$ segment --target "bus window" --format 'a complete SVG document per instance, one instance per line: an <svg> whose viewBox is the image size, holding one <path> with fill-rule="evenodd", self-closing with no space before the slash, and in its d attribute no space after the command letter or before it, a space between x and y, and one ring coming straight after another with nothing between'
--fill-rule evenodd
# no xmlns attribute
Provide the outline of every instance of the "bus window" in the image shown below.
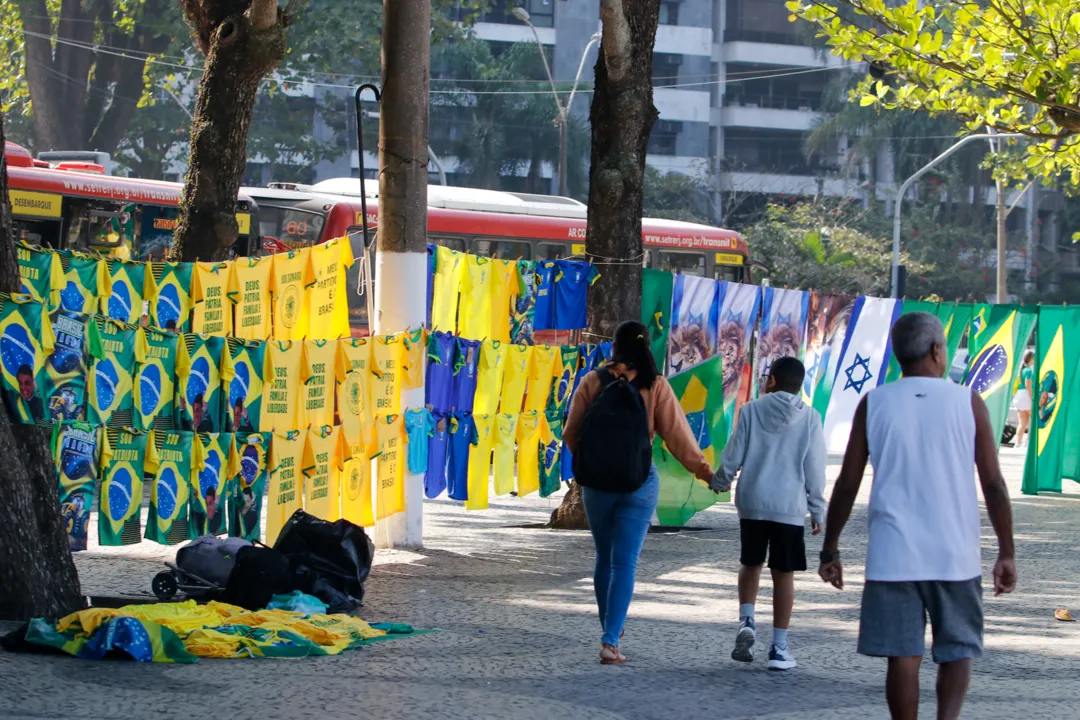
<svg viewBox="0 0 1080 720"><path fill-rule="evenodd" d="M466 244L465 239L458 237L436 236L428 236L428 243L446 247L458 252L466 252Z"/></svg>
<svg viewBox="0 0 1080 720"><path fill-rule="evenodd" d="M269 238L277 241L281 248L290 250L316 244L320 239L324 222L324 216L318 213L294 208L259 203L259 234L264 238Z"/></svg>
<svg viewBox="0 0 1080 720"><path fill-rule="evenodd" d="M527 260L531 258L531 244L527 241L501 240L486 240L474 239L472 244L474 253L481 256L504 260Z"/></svg>
<svg viewBox="0 0 1080 720"><path fill-rule="evenodd" d="M659 253L659 269L673 273L705 277L706 261L705 255L701 253L671 252L664 251Z"/></svg>
<svg viewBox="0 0 1080 720"><path fill-rule="evenodd" d="M568 243L542 242L537 245L537 260L554 260L563 259L571 256L572 252L572 246Z"/></svg>
<svg viewBox="0 0 1080 720"><path fill-rule="evenodd" d="M732 282L738 282L742 281L744 268L740 266L722 265L718 264L714 266L713 273L714 278L720 280L724 280Z"/></svg>

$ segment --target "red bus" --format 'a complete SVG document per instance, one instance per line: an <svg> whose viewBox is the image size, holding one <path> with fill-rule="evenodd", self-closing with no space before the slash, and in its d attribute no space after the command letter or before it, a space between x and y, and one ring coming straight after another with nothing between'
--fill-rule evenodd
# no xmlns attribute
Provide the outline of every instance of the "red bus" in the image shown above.
<svg viewBox="0 0 1080 720"><path fill-rule="evenodd" d="M432 185L428 188L428 242L479 255L504 259L558 259L584 254L587 206L570 198ZM372 238L377 224L378 187L372 180L362 184L358 178L344 178L324 181L314 185L274 184L266 188L243 187L241 192L257 200L260 216L259 234L265 250L273 253L348 235L352 238L354 255L358 258L363 250L361 193L366 191L369 232ZM698 224L645 217L643 221L644 265L673 272L744 282L751 281L747 245L738 232ZM354 328L367 326L366 303L350 297ZM354 272L350 277L350 295L361 292Z"/></svg>
<svg viewBox="0 0 1080 720"><path fill-rule="evenodd" d="M182 184L105 175L103 166L84 162L61 162L54 165L34 158L22 146L6 142L5 155L16 238L33 244L60 250L68 249L94 252L123 259L159 260L171 247L182 189ZM241 232L235 248L236 255L247 255L259 250L257 203L249 196L239 195L235 212Z"/></svg>

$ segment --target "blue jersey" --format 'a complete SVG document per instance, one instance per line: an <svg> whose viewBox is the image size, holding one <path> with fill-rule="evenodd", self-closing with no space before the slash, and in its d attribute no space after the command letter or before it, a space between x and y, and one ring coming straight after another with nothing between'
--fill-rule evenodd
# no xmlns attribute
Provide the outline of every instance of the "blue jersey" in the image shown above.
<svg viewBox="0 0 1080 720"><path fill-rule="evenodd" d="M426 308L426 325L430 329L432 318L432 309L434 294L434 281L436 265L436 246L432 244L426 245L427 255L427 285Z"/></svg>
<svg viewBox="0 0 1080 720"><path fill-rule="evenodd" d="M477 436L475 425L472 414L455 413L450 419L449 459L447 465L447 483L449 498L456 500L464 501L468 499L468 468L470 449Z"/></svg>
<svg viewBox="0 0 1080 720"><path fill-rule="evenodd" d="M433 428L432 413L426 408L406 410L404 420L408 439L407 466L410 474L425 474L428 466L429 438Z"/></svg>
<svg viewBox="0 0 1080 720"><path fill-rule="evenodd" d="M424 486L426 498L437 498L447 487L447 468L448 450L450 435L449 431L450 421L446 414L432 412L432 431L428 440L428 455Z"/></svg>
<svg viewBox="0 0 1080 720"><path fill-rule="evenodd" d="M611 362L613 354L613 343L609 341L599 343L600 355L600 361L597 366L598 367L603 364Z"/></svg>
<svg viewBox="0 0 1080 720"><path fill-rule="evenodd" d="M533 325L535 330L549 330L555 328L555 304L554 285L557 266L555 261L538 262L536 267L535 282L536 294Z"/></svg>
<svg viewBox="0 0 1080 720"><path fill-rule="evenodd" d="M592 263L584 261L557 260L554 287L554 329L563 330L572 330L585 328L587 323L587 290L599 277L599 273Z"/></svg>
<svg viewBox="0 0 1080 720"><path fill-rule="evenodd" d="M437 331L430 334L428 342L428 359L426 371L426 403L435 412L447 413L451 411L453 382L453 366L456 347L455 337L450 334Z"/></svg>
<svg viewBox="0 0 1080 720"><path fill-rule="evenodd" d="M478 340L468 340L458 337L454 363L453 383L451 403L452 411L460 413L472 413L477 386L479 359L482 341Z"/></svg>

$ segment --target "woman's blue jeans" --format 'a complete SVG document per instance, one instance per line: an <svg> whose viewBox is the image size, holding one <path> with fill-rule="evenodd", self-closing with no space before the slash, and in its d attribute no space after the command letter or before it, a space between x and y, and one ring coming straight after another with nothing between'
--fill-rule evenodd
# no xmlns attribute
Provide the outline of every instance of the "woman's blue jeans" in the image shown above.
<svg viewBox="0 0 1080 720"><path fill-rule="evenodd" d="M583 500L597 554L594 575L594 587L603 633L602 642L617 647L624 626L633 593L637 563L652 517L658 503L659 481L657 470L653 465L645 485L631 493L615 493L583 488Z"/></svg>

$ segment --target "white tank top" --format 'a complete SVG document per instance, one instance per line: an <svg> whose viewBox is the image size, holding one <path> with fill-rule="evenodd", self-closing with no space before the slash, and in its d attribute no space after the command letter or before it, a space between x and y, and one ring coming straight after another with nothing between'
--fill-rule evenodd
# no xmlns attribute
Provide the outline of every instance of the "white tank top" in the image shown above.
<svg viewBox="0 0 1080 720"><path fill-rule="evenodd" d="M868 393L867 428L869 450L874 472L868 515L869 537L865 579L875 581L963 581L981 575L980 519L975 480L975 424L970 389L941 379L914 377L901 379Z"/></svg>

